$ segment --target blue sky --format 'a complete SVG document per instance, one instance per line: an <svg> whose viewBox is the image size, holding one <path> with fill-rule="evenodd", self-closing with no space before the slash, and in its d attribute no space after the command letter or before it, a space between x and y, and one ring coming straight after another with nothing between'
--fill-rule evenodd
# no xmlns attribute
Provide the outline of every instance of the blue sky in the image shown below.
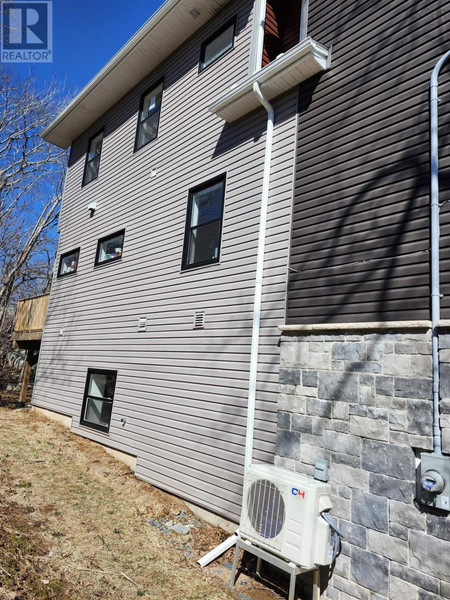
<svg viewBox="0 0 450 600"><path fill-rule="evenodd" d="M65 78L68 90L81 89L148 19L163 2L162 0L53 0L53 9L54 59L52 64L11 65L21 71L31 68L43 83L52 79L54 73L58 78Z"/></svg>

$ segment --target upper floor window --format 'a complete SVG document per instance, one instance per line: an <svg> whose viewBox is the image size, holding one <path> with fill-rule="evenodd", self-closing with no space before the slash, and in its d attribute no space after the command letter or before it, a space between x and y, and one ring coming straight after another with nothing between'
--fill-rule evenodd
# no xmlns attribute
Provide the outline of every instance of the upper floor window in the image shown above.
<svg viewBox="0 0 450 600"><path fill-rule="evenodd" d="M78 264L80 250L79 248L66 253L65 253L60 256L60 260L59 265L57 277L59 278L71 274L76 273Z"/></svg>
<svg viewBox="0 0 450 600"><path fill-rule="evenodd" d="M99 370L89 369L88 372L81 415L80 424L89 427L105 432L109 431L117 375L116 371Z"/></svg>
<svg viewBox="0 0 450 600"><path fill-rule="evenodd" d="M83 186L98 178L100 162L104 132L101 131L89 139L83 179Z"/></svg>
<svg viewBox="0 0 450 600"><path fill-rule="evenodd" d="M95 265L97 265L121 259L123 250L125 230L121 231L99 239L98 241Z"/></svg>
<svg viewBox="0 0 450 600"><path fill-rule="evenodd" d="M163 90L163 83L162 81L150 90L144 93L141 98L135 145L135 152L156 138L158 134Z"/></svg>
<svg viewBox="0 0 450 600"><path fill-rule="evenodd" d="M182 268L185 269L215 263L219 261L223 214L225 183L225 176L221 176L191 190L189 194Z"/></svg>
<svg viewBox="0 0 450 600"><path fill-rule="evenodd" d="M222 27L216 31L206 40L201 44L200 62L200 66L199 70L201 71L220 58L224 54L234 47L234 43L236 24L236 20L235 17L232 21L227 23Z"/></svg>

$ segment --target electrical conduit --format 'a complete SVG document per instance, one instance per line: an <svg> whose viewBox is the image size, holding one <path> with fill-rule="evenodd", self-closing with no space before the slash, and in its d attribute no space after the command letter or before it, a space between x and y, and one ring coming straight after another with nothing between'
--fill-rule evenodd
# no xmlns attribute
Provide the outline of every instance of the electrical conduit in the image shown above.
<svg viewBox="0 0 450 600"><path fill-rule="evenodd" d="M257 374L261 311L263 275L268 206L274 125L274 109L261 92L259 85L256 81L253 85L253 91L267 112L267 124L264 169L261 203L260 225L259 230L255 287L250 367L246 442L245 451L245 473L252 463L254 436L254 430Z"/></svg>

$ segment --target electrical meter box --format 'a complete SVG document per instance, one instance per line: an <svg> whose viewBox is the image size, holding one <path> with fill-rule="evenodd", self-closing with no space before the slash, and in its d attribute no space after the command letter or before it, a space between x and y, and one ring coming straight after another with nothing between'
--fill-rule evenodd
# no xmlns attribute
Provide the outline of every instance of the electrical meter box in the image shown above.
<svg viewBox="0 0 450 600"><path fill-rule="evenodd" d="M432 453L422 453L420 467L418 471L417 499L421 504L450 512L450 456L446 456Z"/></svg>

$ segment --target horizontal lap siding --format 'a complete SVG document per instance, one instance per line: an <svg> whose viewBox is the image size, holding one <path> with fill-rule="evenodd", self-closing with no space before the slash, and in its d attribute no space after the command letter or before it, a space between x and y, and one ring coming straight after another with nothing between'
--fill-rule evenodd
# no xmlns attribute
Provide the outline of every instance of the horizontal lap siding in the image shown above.
<svg viewBox="0 0 450 600"><path fill-rule="evenodd" d="M250 43L252 1L231 5L112 110L73 145L60 226L60 253L81 246L78 274L54 282L33 400L38 405L73 416L73 431L138 456L137 476L235 520L240 512L256 258L265 142L266 114L261 109L236 125L228 125L209 113L206 107L224 90L247 75ZM294 165L296 90L276 102L276 127L264 277L257 400L255 458L261 461L273 461L278 369L278 324L284 321L286 274ZM227 175L221 263L180 273L188 189L226 171ZM78 426L87 368L117 369L118 375L109 436ZM164 73L165 81L159 136L153 143L132 154L140 93ZM235 13L239 6L236 48L199 75L197 69L201 41ZM80 188L88 135L103 125L106 129L98 181ZM98 237L126 228L122 260L111 265L93 266ZM206 329L192 330L194 310L206 310ZM137 333L138 317L147 315L147 333ZM97 200L96 214L90 219L87 204ZM157 168L156 176L150 177L151 168ZM120 418L128 419L124 428Z"/></svg>
<svg viewBox="0 0 450 600"><path fill-rule="evenodd" d="M437 60L447 48L450 6L439 0L421 6L411 0L364 2L311 1L308 33L317 41L332 48L331 70L301 85L299 100L298 135L288 308L288 323L340 322L429 318L429 212L428 95L430 74ZM449 101L440 104L441 163L440 168L442 200L449 197ZM441 215L443 317L450 308L450 271L447 258L450 235L449 210L443 209ZM450 86L449 68L442 72L440 95L447 98Z"/></svg>

